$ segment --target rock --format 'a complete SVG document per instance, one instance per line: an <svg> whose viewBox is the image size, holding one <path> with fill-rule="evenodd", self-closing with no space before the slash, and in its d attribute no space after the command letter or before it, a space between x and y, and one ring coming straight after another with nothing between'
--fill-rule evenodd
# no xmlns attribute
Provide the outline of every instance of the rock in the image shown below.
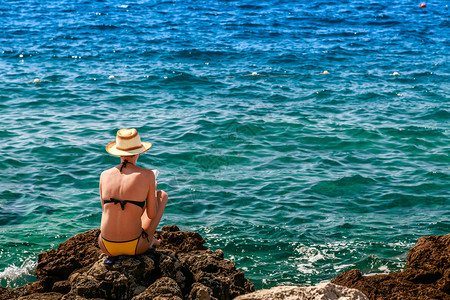
<svg viewBox="0 0 450 300"><path fill-rule="evenodd" d="M450 268L450 234L442 236L435 236L421 237L416 244L410 251L407 257L407 268L426 270L432 270L441 273L443 273Z"/></svg>
<svg viewBox="0 0 450 300"><path fill-rule="evenodd" d="M76 293L70 293L68 294L62 296L61 300L87 300L87 298L85 298L75 294ZM89 300L103 300L100 298L89 298Z"/></svg>
<svg viewBox="0 0 450 300"><path fill-rule="evenodd" d="M0 298L1 300L12 299L16 299L22 296L24 296L36 293L43 293L44 291L43 286L39 283L41 282L33 282L17 288L0 288Z"/></svg>
<svg viewBox="0 0 450 300"><path fill-rule="evenodd" d="M95 297L102 298L125 299L129 299L143 290L141 287L147 283L145 282L150 280L151 272L156 268L152 259L143 255L140 259L132 258L117 261L114 265L108 266L103 263L104 257L99 260L86 272L76 273L72 274L69 279L72 289L77 294L89 298Z"/></svg>
<svg viewBox="0 0 450 300"><path fill-rule="evenodd" d="M174 279L167 277L162 277L155 282L151 285L144 291L137 296L131 299L134 300L148 300L157 299L164 300L162 299L173 300L183 300L182 292L176 281Z"/></svg>
<svg viewBox="0 0 450 300"><path fill-rule="evenodd" d="M49 293L43 293L39 294L39 293L32 294L27 296L19 297L18 300L60 300L64 295L59 293L51 292Z"/></svg>
<svg viewBox="0 0 450 300"><path fill-rule="evenodd" d="M254 286L249 280L245 278L243 273L235 268L234 263L223 259L224 255L221 250L214 252L210 251L203 245L205 241L198 233L182 231L176 226L165 226L156 234L164 240L157 250L151 250L144 254L130 258L118 260L112 265L105 265L103 262L106 257L98 247L97 240L100 232L98 229L79 234L67 240L55 249L39 254L36 272L37 276L40 281L17 288L0 288L0 299L16 299L23 296L27 299L41 299L46 296L64 300L103 299L208 299L216 300L221 299L231 299L236 296L254 291Z"/></svg>
<svg viewBox="0 0 450 300"><path fill-rule="evenodd" d="M186 254L179 254L179 258L182 264L194 277L194 281L202 284L211 288L213 292L213 296L219 299L229 299L228 297L234 298L239 295L254 291L254 286L249 280L245 279L243 272L235 268L235 264L231 261L227 260L223 260L223 251L219 250L215 252L209 250L197 251L193 251Z"/></svg>
<svg viewBox="0 0 450 300"><path fill-rule="evenodd" d="M203 300L254 299L309 299L364 299L361 293L347 288L356 288L371 299L450 299L450 235L420 238L416 246L410 250L407 259L407 268L403 272L384 275L363 276L359 270L350 270L339 275L332 282L312 287L279 287L248 294L254 291L254 286L244 275L242 271L236 269L234 263L224 259L224 253L220 250L212 251L203 246L205 242L198 233L181 231L175 226L165 226L157 234L164 239L158 250L150 250L146 254L126 259L119 260L112 266L102 264L105 257L98 248L97 241L99 230L93 230L74 236L55 249L39 254L36 273L40 281L27 284L18 288L0 288L0 299L50 299L73 300L96 299L178 299Z"/></svg>
<svg viewBox="0 0 450 300"><path fill-rule="evenodd" d="M62 280L64 281L59 281L54 283L52 289L53 292L59 292L57 293L67 294L71 289L70 282L67 280Z"/></svg>
<svg viewBox="0 0 450 300"><path fill-rule="evenodd" d="M57 249L55 249L38 254L38 264L36 268L36 275L46 290L50 290L55 282L58 281L66 280L73 271L80 268L92 265L98 258L101 252L97 244L97 239L100 232L97 228L84 233L82 233L70 238L65 242L59 245Z"/></svg>
<svg viewBox="0 0 450 300"><path fill-rule="evenodd" d="M213 294L212 289L200 283L193 283L191 291L189 295L189 300L211 300L218 299L212 296Z"/></svg>
<svg viewBox="0 0 450 300"><path fill-rule="evenodd" d="M341 274L332 281L333 283L351 288L355 288L361 291L371 299L450 299L450 234L442 236L435 236L423 237L419 239L417 244L409 251L407 258L407 269L401 272L384 275L363 276L359 270L354 269Z"/></svg>
<svg viewBox="0 0 450 300"><path fill-rule="evenodd" d="M282 286L271 288L272 289L261 290L248 294L239 296L233 300L264 300L268 299L277 300L314 300L318 299L355 300L367 300L368 298L361 292L355 289L351 289L341 286L335 285L331 283L323 283L310 287L286 286Z"/></svg>
<svg viewBox="0 0 450 300"><path fill-rule="evenodd" d="M69 281L71 286L71 290L76 294L88 298L92 298L129 299L143 291L141 286L146 286L152 279L152 273L155 269L155 263L149 256L142 256L138 258L130 258L117 261L111 266L103 264L103 260L107 257L103 257L94 264L88 271L81 273L74 273L70 276Z"/></svg>
<svg viewBox="0 0 450 300"><path fill-rule="evenodd" d="M162 230L157 232L162 239L162 243L158 248L159 251L164 250L168 250L172 251L176 253L185 253L196 250L206 250L207 248L203 245L205 241L201 236L201 235L195 232L180 231L178 227L174 225L168 226L167 225L162 227Z"/></svg>

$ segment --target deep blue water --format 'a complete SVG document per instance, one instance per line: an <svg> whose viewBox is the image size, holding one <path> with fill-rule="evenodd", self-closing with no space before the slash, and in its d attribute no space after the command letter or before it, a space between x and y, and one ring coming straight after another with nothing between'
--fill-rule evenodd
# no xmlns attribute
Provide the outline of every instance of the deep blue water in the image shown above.
<svg viewBox="0 0 450 300"><path fill-rule="evenodd" d="M358 267L365 274L401 271L408 252L420 236L445 234L450 231L450 167L449 10L447 1L430 1L424 10L412 1L263 1L110 1L0 1L0 239L0 286L15 286L36 280L33 273L38 253L53 248L76 233L100 226L101 210L98 193L98 174L119 162L103 150L119 128L136 127L144 141L153 142L153 148L138 159L141 166L160 169L159 186L169 194L169 203L161 224L177 224L182 230L199 231L211 249L221 248L259 289L284 284L308 285L331 279L343 271Z"/></svg>

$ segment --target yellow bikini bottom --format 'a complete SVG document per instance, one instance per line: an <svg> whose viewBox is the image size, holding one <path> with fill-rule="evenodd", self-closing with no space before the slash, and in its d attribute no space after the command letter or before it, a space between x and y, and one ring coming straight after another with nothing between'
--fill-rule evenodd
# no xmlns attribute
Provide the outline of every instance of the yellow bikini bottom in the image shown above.
<svg viewBox="0 0 450 300"><path fill-rule="evenodd" d="M102 236L101 238L103 244L108 252L111 256L128 255L136 255L137 248L140 237L147 238L148 240L148 236L147 234L143 229L141 236L137 237L138 238L128 241L110 241L106 239Z"/></svg>

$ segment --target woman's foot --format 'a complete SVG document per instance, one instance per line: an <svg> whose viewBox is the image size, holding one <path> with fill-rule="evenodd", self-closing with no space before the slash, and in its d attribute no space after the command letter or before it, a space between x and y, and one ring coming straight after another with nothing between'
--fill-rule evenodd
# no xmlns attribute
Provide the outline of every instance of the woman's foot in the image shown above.
<svg viewBox="0 0 450 300"><path fill-rule="evenodd" d="M151 248L155 248L159 246L162 240L161 239L157 239L154 237L153 237L150 247Z"/></svg>
<svg viewBox="0 0 450 300"><path fill-rule="evenodd" d="M108 256L106 260L105 258L104 264L109 265L113 265L118 258L117 256L109 256L109 258Z"/></svg>

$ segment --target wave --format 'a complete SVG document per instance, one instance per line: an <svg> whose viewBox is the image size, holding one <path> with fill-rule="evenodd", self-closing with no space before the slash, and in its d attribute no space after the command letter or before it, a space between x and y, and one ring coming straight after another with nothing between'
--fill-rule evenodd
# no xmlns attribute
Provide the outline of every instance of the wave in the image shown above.
<svg viewBox="0 0 450 300"><path fill-rule="evenodd" d="M449 203L449 199L445 197L432 196L426 195L419 195L394 192L390 192L383 195L379 198L376 204L374 203L373 207L381 210L388 209L403 209L415 207L447 207Z"/></svg>
<svg viewBox="0 0 450 300"><path fill-rule="evenodd" d="M264 6L259 5L245 4L243 5L238 5L238 8L252 11L257 10L265 9L264 8Z"/></svg>
<svg viewBox="0 0 450 300"><path fill-rule="evenodd" d="M432 112L428 112L425 114L421 116L417 117L417 119L426 120L449 120L450 118L450 112L446 110L442 109L437 109L439 110L433 110Z"/></svg>
<svg viewBox="0 0 450 300"><path fill-rule="evenodd" d="M218 83L206 77L202 76L198 76L183 72L178 72L172 71L170 75L164 76L164 78L158 82L163 86L172 86L178 89L190 89L199 87L204 86L202 87L209 86L216 86Z"/></svg>
<svg viewBox="0 0 450 300"><path fill-rule="evenodd" d="M81 30L81 33L83 29L89 31L89 32L92 30L99 30L101 31L110 30L123 29L120 27L115 25L107 24L102 24L98 25L87 25L81 26L76 30Z"/></svg>
<svg viewBox="0 0 450 300"><path fill-rule="evenodd" d="M30 279L29 277L34 276L34 271L38 263L32 258L26 258L20 266L17 266L13 264L6 267L4 271L0 272L0 286L14 287L21 286L20 282L23 281L25 282Z"/></svg>
<svg viewBox="0 0 450 300"><path fill-rule="evenodd" d="M200 170L207 171L215 170L225 166L238 165L243 165L249 161L249 159L245 157L237 155L221 154L223 155L215 155L211 154L207 155L197 155L193 160L200 169Z"/></svg>
<svg viewBox="0 0 450 300"><path fill-rule="evenodd" d="M366 25L377 26L394 26L403 25L403 23L399 21L391 20L379 20L375 21L369 21L365 23Z"/></svg>
<svg viewBox="0 0 450 300"><path fill-rule="evenodd" d="M320 181L312 186L308 191L310 193L320 194L328 196L340 196L353 195L356 193L369 190L368 187L373 185L377 182L374 179L356 174L358 175L347 176L334 180L324 180Z"/></svg>
<svg viewBox="0 0 450 300"><path fill-rule="evenodd" d="M410 243L420 235L449 232L448 197L444 198L450 177L448 170L449 108L447 104L446 33L447 15L434 9L421 10L418 5L404 2L387 5L373 1L317 1L297 3L287 0L274 0L260 4L254 1L234 2L163 1L158 3L84 2L73 5L54 4L50 1L21 1L22 7L0 5L0 27L5 30L0 49L0 138L3 142L0 179L0 223L2 242L1 271L27 275L21 258L13 251L35 253L53 247L59 234L72 235L86 227L99 225L98 178L100 171L117 163L103 149L113 139L118 128L132 126L138 128L144 141L149 139L155 146L138 161L161 169L160 188L167 189L172 201L162 222L175 223L193 230L206 226L221 233L207 242L218 248L228 241L226 252L236 256L236 261L249 269L249 277L259 282L259 288L268 287L257 278L264 278L271 284L302 284L335 275L335 268L344 269L357 259L374 253L393 261L408 250L373 244L387 237ZM371 259L359 264L368 271L396 269L382 261L371 268ZM16 244L17 233L38 223L42 230L25 234L21 245ZM342 241L342 247L332 253L336 258L325 256L329 242ZM288 247L293 241L318 250L297 252ZM303 275L297 268L306 273L320 271L317 276ZM40 246L30 250L29 244L38 241ZM84 12L74 21L74 10ZM351 243L359 239L366 242L360 246Z"/></svg>
<svg viewBox="0 0 450 300"><path fill-rule="evenodd" d="M431 128L415 126L406 126L408 127L401 128L401 127L397 128L387 127L379 129L383 134L394 137L402 137L400 138L409 137L418 137L418 138L422 137L426 138L435 137L446 137L442 129L435 128ZM407 144L404 146L408 146Z"/></svg>
<svg viewBox="0 0 450 300"><path fill-rule="evenodd" d="M234 54L233 51L228 50L226 51L218 50L214 50L192 49L182 49L184 50L179 50L170 52L171 55L178 58L187 58L204 60L208 62L229 57L230 55Z"/></svg>

